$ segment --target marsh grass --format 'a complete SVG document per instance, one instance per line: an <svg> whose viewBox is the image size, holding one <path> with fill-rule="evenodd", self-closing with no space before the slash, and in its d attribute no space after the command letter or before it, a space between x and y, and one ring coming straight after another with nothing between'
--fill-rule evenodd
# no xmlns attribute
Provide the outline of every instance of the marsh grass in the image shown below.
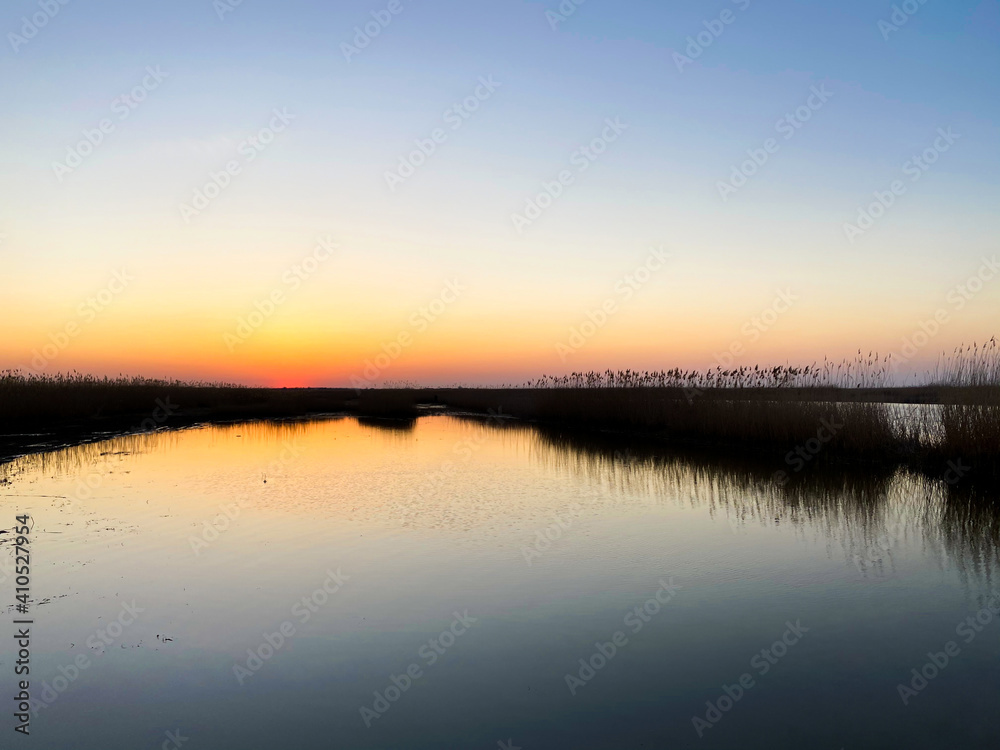
<svg viewBox="0 0 1000 750"><path fill-rule="evenodd" d="M743 367L728 369L718 367L702 371L677 368L657 371L619 370L576 372L563 376L544 376L525 385L530 388L678 388L693 392L708 390L760 390L827 387L844 388L883 388L890 380L892 369L892 355L881 356L872 350L866 357L860 349L855 357L837 362L826 359L822 362L799 367L786 365Z"/></svg>
<svg viewBox="0 0 1000 750"><path fill-rule="evenodd" d="M692 395L682 389L650 388L570 388L494 391L458 390L441 396L451 406L476 411L493 411L510 416L589 429L652 433L665 438L754 449L792 448L820 443L823 453L875 457L898 449L900 443L912 440L894 417L894 407L890 404L802 399L800 393L786 399L780 391L747 399L732 390L707 391Z"/></svg>
<svg viewBox="0 0 1000 750"><path fill-rule="evenodd" d="M866 356L859 352L856 358L836 363L828 360L807 366L744 367L732 369L692 370L575 372L561 377L545 376L527 384L526 389L501 392L463 391L449 393L445 400L451 405L482 410L486 406L514 416L595 429L652 432L664 438L756 449L786 449L819 444L824 455L876 458L898 450L914 438L897 419L891 404L843 399L841 390L885 388L890 376L891 360L872 351Z"/></svg>
<svg viewBox="0 0 1000 750"><path fill-rule="evenodd" d="M368 417L379 417L399 419L410 419L417 416L417 391L412 389L386 388L382 389L367 389L359 391L356 398L347 403L348 408L355 412Z"/></svg>
<svg viewBox="0 0 1000 750"><path fill-rule="evenodd" d="M138 423L164 401L177 406L185 420L217 420L341 413L380 418L412 419L419 414L418 404L432 403L482 415L493 413L537 422L598 431L634 432L726 450L784 455L786 451L808 450L811 464L843 460L904 464L926 471L942 471L952 461L972 462L980 474L996 477L1000 443L1000 351L994 338L982 346L961 347L941 363L932 383L916 388L891 386L892 357L860 352L853 359L802 366L744 367L734 369L578 372L556 377L548 375L517 388L477 388L267 389L223 383L195 383L127 377L97 378L80 374L36 376L11 371L0 373L0 428L131 419ZM920 408L918 419L908 418L901 403L940 404L935 408Z"/></svg>
<svg viewBox="0 0 1000 750"><path fill-rule="evenodd" d="M960 346L938 365L938 378L942 383L958 389L962 397L942 406L940 412L940 438L935 448L941 460L957 461L964 460L971 465L971 470L1000 480L1000 348L995 337L981 346L977 344Z"/></svg>
<svg viewBox="0 0 1000 750"><path fill-rule="evenodd" d="M450 406L476 411L498 411L514 417L589 429L654 433L657 437L742 450L772 452L805 449L819 462L842 459L899 464L941 474L959 459L974 463L981 478L996 477L1000 445L1000 351L994 338L985 344L960 347L940 365L931 382L921 387L892 387L893 358L872 352L839 362L825 361L804 366L746 367L730 369L692 370L575 372L561 376L544 376L519 389L493 390L458 389L441 394ZM939 404L935 407L903 407L904 403Z"/></svg>
<svg viewBox="0 0 1000 750"><path fill-rule="evenodd" d="M138 422L166 404L189 417L209 414L217 418L248 416L278 416L310 412L342 410L352 391L345 389L273 389L248 387L227 383L187 382L134 377L101 378L77 373L49 375L27 375L17 371L2 371L0 375L0 426L42 425L54 423L138 417Z"/></svg>

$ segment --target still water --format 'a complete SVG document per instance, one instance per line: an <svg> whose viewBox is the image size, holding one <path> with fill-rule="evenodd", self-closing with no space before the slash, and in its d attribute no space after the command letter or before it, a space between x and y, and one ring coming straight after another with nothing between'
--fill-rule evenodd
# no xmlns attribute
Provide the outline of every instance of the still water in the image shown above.
<svg viewBox="0 0 1000 750"><path fill-rule="evenodd" d="M889 472L823 473L811 466L784 488L769 479L784 466L671 454L663 449L591 442L530 428L429 415L409 424L346 419L216 426L122 438L19 459L0 468L0 528L13 529L17 514L31 515L30 739L15 736L14 551L10 533L0 536L0 598L6 613L0 632L1 745L51 749L377 748L548 749L577 748L995 748L1000 738L1000 617L995 616L998 521L989 501L958 495L941 480Z"/></svg>

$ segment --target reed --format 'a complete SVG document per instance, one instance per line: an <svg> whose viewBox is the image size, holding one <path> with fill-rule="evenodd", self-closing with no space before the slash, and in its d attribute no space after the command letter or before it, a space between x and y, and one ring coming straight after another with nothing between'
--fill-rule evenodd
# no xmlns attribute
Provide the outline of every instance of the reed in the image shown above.
<svg viewBox="0 0 1000 750"><path fill-rule="evenodd" d="M898 452L901 444L911 439L897 423L892 405L880 403L805 400L799 397L785 398L779 393L743 398L731 390L716 392L705 390L694 396L679 388L600 388L513 389L504 391L458 390L441 394L442 400L451 407L478 412L492 412L519 418L588 429L651 433L663 438L743 448L791 449L820 446L824 455L848 454L872 458Z"/></svg>
<svg viewBox="0 0 1000 750"><path fill-rule="evenodd" d="M121 418L133 419L137 426L161 401L176 405L187 422L340 413L371 417L411 419L421 413L418 405L431 403L481 415L494 414L575 428L638 433L709 446L714 449L770 452L807 450L812 464L842 458L912 467L941 474L956 460L975 464L980 474L997 477L1000 452L1000 349L995 338L983 345L961 346L941 362L928 385L903 388L892 386L892 357L872 352L837 362L827 360L803 366L782 365L696 370L605 370L541 377L520 387L420 389L413 387L350 389L266 389L223 383L196 383L128 377L98 378L80 374L37 376L10 371L0 373L0 425L45 427L61 423L89 424L119 418L109 429L122 429ZM937 404L931 408L919 408L919 419L906 418L901 403Z"/></svg>
<svg viewBox="0 0 1000 750"><path fill-rule="evenodd" d="M896 452L915 439L896 417L893 405L871 401L853 401L841 397L843 389L884 388L890 379L891 359L872 352L864 356L860 351L854 359L797 366L718 368L705 371L687 370L574 372L564 376L545 376L527 383L525 389L499 392L455 391L442 396L449 405L482 411L492 409L518 417L595 429L650 432L671 439L731 446L791 450L801 446L820 446L822 455L873 458Z"/></svg>
<svg viewBox="0 0 1000 750"><path fill-rule="evenodd" d="M935 446L942 460L956 462L963 461L970 464L970 470L1000 479L1000 347L994 337L981 346L977 344L959 346L939 363L937 376L945 384L956 388L963 397L941 406L939 440Z"/></svg>
<svg viewBox="0 0 1000 750"><path fill-rule="evenodd" d="M356 399L347 402L347 407L353 412L370 417L380 417L406 419L417 416L417 390L402 388L373 388L359 391Z"/></svg>
<svg viewBox="0 0 1000 750"><path fill-rule="evenodd" d="M890 381L892 369L892 355L880 356L878 352L871 351L865 356L860 349L855 357L837 362L826 359L804 366L779 365L762 367L758 365L727 369L720 367L704 370L674 368L667 370L616 370L575 372L562 376L545 375L524 385L530 388L678 388L692 390L720 389L755 390L759 389L832 387L839 388L872 388L885 387Z"/></svg>
<svg viewBox="0 0 1000 750"><path fill-rule="evenodd" d="M341 410L352 392L346 389L272 389L247 387L229 383L190 382L125 376L100 378L75 372L65 374L37 375L8 370L0 373L0 425L21 425L40 426L69 422L138 417L137 423L165 404L190 417L205 415L217 418L248 416L282 416L317 411Z"/></svg>

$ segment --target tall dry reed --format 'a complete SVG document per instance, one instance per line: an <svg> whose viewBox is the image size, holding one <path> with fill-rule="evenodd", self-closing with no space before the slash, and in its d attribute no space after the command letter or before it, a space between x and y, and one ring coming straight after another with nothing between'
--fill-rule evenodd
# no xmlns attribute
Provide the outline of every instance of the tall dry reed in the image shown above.
<svg viewBox="0 0 1000 750"><path fill-rule="evenodd" d="M939 364L938 376L944 384L957 388L958 397L954 403L946 403L941 408L939 449L944 458L956 461L963 460L975 465L974 469L997 475L1000 458L1000 347L994 337L981 346L977 344L959 346Z"/></svg>

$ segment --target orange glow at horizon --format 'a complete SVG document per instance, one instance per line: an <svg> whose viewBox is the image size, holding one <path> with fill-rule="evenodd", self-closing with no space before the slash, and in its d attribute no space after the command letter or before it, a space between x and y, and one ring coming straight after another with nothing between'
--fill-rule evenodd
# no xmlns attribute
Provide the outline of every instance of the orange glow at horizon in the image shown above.
<svg viewBox="0 0 1000 750"><path fill-rule="evenodd" d="M694 253L672 255L668 265L630 295L619 283L649 252L640 247L625 258L606 262L585 276L562 278L563 266L524 281L480 269L464 258L465 272L448 275L428 271L412 261L388 268L373 278L359 251L330 260L300 284L289 284L280 264L231 266L211 262L212 276L182 273L195 259L162 270L154 260L129 265L130 281L122 290L112 286L119 265L108 263L106 272L71 265L47 279L45 296L28 293L37 280L16 269L1 282L11 292L0 297L0 316L6 323L0 342L0 367L47 373L78 371L100 375L122 374L291 387L413 382L422 385L522 383L542 375L604 369L702 369L733 365L805 364L854 356L858 349L898 353L939 309L946 308L950 320L918 350L908 365L913 370L931 369L943 350L993 336L1000 285L989 286L962 307L946 301L954 274L941 286L926 280L927 298L915 298L906 287L886 287L881 274L866 278L806 275L777 285L763 272L752 275L713 264L700 265ZM876 257L873 261L886 274L893 263ZM838 293L844 283L851 283L852 296Z"/></svg>

